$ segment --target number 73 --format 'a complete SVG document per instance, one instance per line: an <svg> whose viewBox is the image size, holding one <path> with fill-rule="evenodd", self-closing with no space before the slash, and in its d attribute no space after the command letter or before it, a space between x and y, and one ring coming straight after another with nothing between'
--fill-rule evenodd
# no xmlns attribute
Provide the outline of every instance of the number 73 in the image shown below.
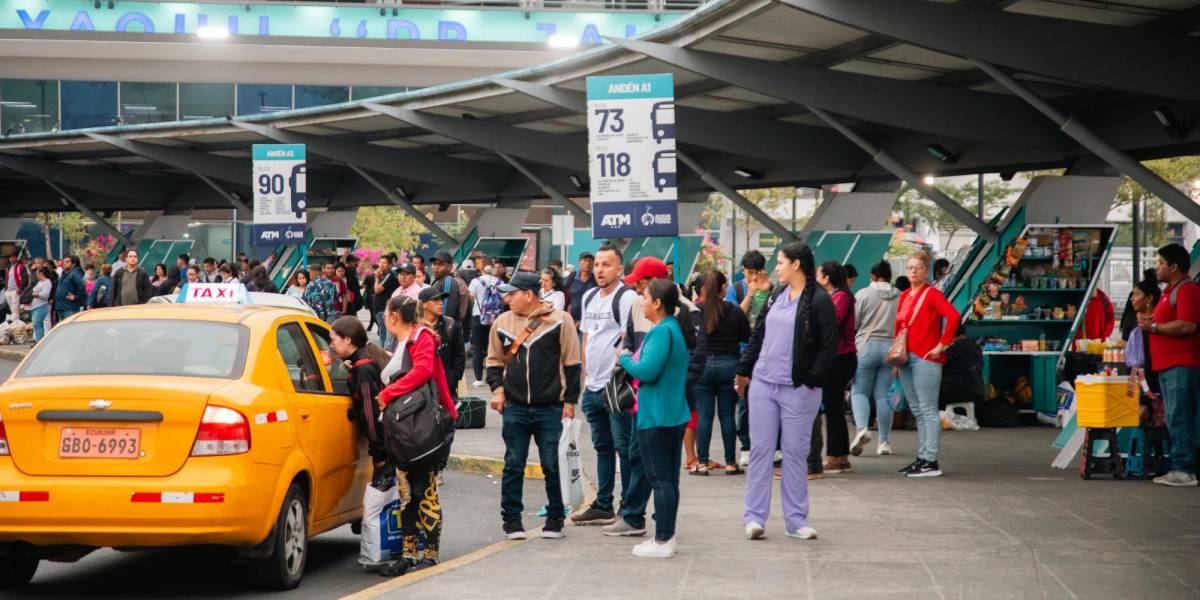
<svg viewBox="0 0 1200 600"><path fill-rule="evenodd" d="M603 134L606 130L616 133L623 132L625 124L623 120L623 115L624 109L595 109L595 114L601 118L598 132Z"/></svg>

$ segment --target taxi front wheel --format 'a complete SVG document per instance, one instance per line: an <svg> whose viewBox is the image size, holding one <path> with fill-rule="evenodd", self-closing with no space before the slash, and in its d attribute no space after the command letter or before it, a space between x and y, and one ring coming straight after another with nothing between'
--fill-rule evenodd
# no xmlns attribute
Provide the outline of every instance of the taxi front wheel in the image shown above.
<svg viewBox="0 0 1200 600"><path fill-rule="evenodd" d="M276 590L287 590L296 588L300 583L307 557L307 512L306 499L303 492L298 484L293 483L288 490L273 532L273 550L272 555L256 562L257 579L264 588Z"/></svg>
<svg viewBox="0 0 1200 600"><path fill-rule="evenodd" d="M12 544L0 544L0 589L15 589L25 587L32 579L39 565L39 559L35 550L27 545L16 543Z"/></svg>

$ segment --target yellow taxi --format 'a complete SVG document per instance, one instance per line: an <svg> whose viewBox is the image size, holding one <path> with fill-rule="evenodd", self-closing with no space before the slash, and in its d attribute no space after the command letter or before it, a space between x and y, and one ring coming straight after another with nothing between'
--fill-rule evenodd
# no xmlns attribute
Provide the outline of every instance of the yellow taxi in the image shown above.
<svg viewBox="0 0 1200 600"><path fill-rule="evenodd" d="M311 314L287 308L230 303L145 305L84 311L54 328L0 388L0 588L24 586L31 580L40 560L73 561L100 547L137 548L202 544L228 545L253 562L257 578L267 588L288 589L300 584L309 537L361 519L361 501L370 470L370 459L354 425L342 361L329 359L330 327Z"/></svg>

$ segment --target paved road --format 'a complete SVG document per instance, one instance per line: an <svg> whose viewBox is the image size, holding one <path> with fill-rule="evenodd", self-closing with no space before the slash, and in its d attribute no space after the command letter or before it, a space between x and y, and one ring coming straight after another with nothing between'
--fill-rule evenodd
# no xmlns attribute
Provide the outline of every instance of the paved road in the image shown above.
<svg viewBox="0 0 1200 600"><path fill-rule="evenodd" d="M101 549L74 563L42 563L29 588L18 592L5 592L4 599L101 598L249 598L267 594L256 591L244 565L238 565L228 551L218 548L181 548L123 552ZM448 560L502 540L498 513L499 479L470 474L447 472L442 490L445 525L441 558ZM363 571L357 564L359 538L346 526L312 539L305 577L299 589L272 597L292 599L334 598L361 590L385 581L380 575ZM541 481L526 485L527 506L538 507L545 499ZM17 363L0 360L0 378L7 378Z"/></svg>

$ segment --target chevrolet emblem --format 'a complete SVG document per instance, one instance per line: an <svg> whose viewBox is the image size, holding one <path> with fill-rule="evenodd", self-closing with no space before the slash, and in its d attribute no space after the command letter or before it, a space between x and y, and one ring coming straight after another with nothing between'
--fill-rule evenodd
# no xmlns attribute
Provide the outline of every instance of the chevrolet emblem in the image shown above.
<svg viewBox="0 0 1200 600"><path fill-rule="evenodd" d="M96 399L90 402L89 402L88 406L97 410L103 410L109 408L113 402L102 399Z"/></svg>

